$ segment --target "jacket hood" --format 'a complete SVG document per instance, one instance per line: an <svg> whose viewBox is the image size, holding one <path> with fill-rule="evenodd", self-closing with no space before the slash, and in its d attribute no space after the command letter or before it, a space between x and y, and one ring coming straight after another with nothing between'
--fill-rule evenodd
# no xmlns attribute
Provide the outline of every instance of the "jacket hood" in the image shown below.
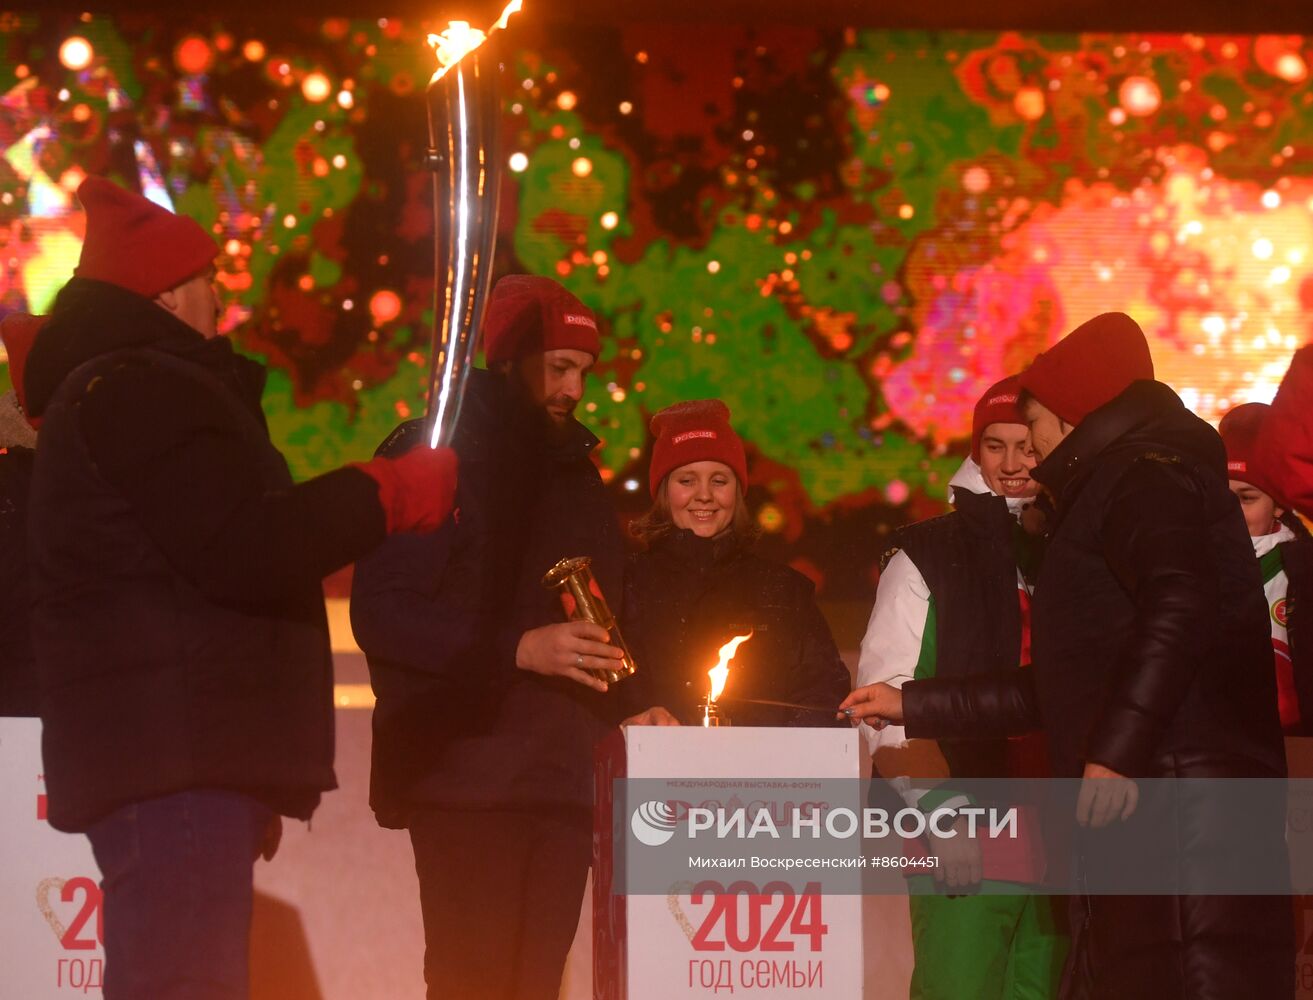
<svg viewBox="0 0 1313 1000"><path fill-rule="evenodd" d="M11 391L0 397L0 449L19 447L32 449L36 447L37 433L28 422L18 405L16 393Z"/></svg>
<svg viewBox="0 0 1313 1000"><path fill-rule="evenodd" d="M1217 477L1224 482L1228 479L1225 447L1220 436L1214 428L1186 408L1174 391L1166 384L1152 380L1141 380L1135 382L1118 396L1086 417L1032 473L1060 502L1064 493L1083 482L1092 467L1102 461L1121 458L1131 460L1152 455L1167 456L1184 462Z"/></svg>
<svg viewBox="0 0 1313 1000"><path fill-rule="evenodd" d="M226 337L207 338L148 299L106 282L74 277L60 291L47 323L37 336L27 361L24 378L28 408L32 417L41 417L62 381L77 367L102 355L132 348L153 348L214 368L260 369L259 365L235 354ZM243 370L247 383L256 376L253 370ZM258 388L263 389L262 368Z"/></svg>

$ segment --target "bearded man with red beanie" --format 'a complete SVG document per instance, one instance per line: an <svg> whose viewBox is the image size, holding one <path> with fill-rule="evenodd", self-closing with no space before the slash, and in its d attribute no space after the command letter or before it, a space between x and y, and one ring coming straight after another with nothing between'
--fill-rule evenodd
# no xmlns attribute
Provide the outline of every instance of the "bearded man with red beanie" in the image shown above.
<svg viewBox="0 0 1313 1000"><path fill-rule="evenodd" d="M103 877L107 1000L247 997L253 859L275 852L283 816L309 820L324 791L334 788L332 664L320 579L368 552L392 532L435 529L451 513L456 461L451 451L424 452L337 470L297 486L269 437L260 404L265 372L219 335L213 278L217 244L200 226L102 178L92 177L77 192L88 219L81 259L28 353L20 379L26 414L42 423L31 487L32 638L40 681L44 768L51 825L88 835Z"/></svg>
<svg viewBox="0 0 1313 1000"><path fill-rule="evenodd" d="M1132 822L1169 835L1172 863L1185 873L1208 864L1273 863L1264 873L1280 882L1284 868L1284 804L1273 799L1249 810L1242 840L1206 809L1172 811L1174 795L1199 795L1199 785L1150 786L1142 802L1136 778L1283 778L1285 770L1265 601L1243 516L1228 486L1226 452L1216 431L1185 408L1171 388L1155 380L1147 340L1131 317L1111 312L1089 320L1041 356L1020 377L1033 447L1040 461L1031 474L1049 493L1056 515L1034 592L1031 670L960 680L909 681L901 692L876 684L854 693L852 704L859 716L904 723L909 736L967 737L1045 728L1055 777L1083 778L1075 804L1079 877L1096 886L1117 875L1090 862L1116 834L1103 828ZM1290 901L1283 896L1200 894L1171 896L1087 895L1072 897L1072 940L1064 997L1288 998L1293 931Z"/></svg>
<svg viewBox="0 0 1313 1000"><path fill-rule="evenodd" d="M617 721L616 696L593 672L624 654L609 644L606 630L586 622L568 622L559 599L541 586L544 573L563 557L589 556L595 578L618 614L622 595L623 544L615 514L590 454L599 441L573 417L601 345L594 313L564 288L548 278L514 275L494 285L482 334L488 368L471 371L453 446L462 461L457 518L433 536L391 539L356 566L351 608L355 636L367 657L376 695L371 802L381 826L408 829L414 852L426 938L425 973L429 998L477 997L489 1000L555 1000L579 915L591 854L592 762L594 744ZM385 455L402 452L425 433L418 421L400 426L379 449Z"/></svg>
<svg viewBox="0 0 1313 1000"><path fill-rule="evenodd" d="M1226 447L1231 489L1240 502L1259 565L1269 615L1280 719L1284 733L1291 736L1313 735L1313 645L1298 609L1313 596L1313 539L1296 514L1290 511L1258 457L1258 443L1272 407L1256 401L1233 408L1222 419L1218 428Z"/></svg>

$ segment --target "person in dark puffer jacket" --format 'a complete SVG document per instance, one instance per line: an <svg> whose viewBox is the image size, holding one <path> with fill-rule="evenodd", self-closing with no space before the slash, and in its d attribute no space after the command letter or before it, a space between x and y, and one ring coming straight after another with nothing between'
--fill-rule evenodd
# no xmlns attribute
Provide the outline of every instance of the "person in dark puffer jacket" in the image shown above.
<svg viewBox="0 0 1313 1000"><path fill-rule="evenodd" d="M1169 387L1155 381L1146 340L1136 323L1122 314L1104 314L1079 327L1021 375L1034 450L1041 460L1032 474L1052 496L1057 515L1034 593L1032 670L955 681L938 679L905 683L901 693L881 684L859 689L849 701L858 716L904 723L909 734L938 737L1022 731L1043 724L1056 777L1084 778L1075 810L1083 843L1093 844L1098 830L1130 819L1137 807L1137 778L1282 778L1285 766L1263 590L1240 506L1227 487L1226 453L1217 432L1187 410ZM1294 923L1288 898L1279 895L1089 895L1073 897L1072 942L1062 993L1065 998L1288 998ZM1260 806L1245 842L1235 843L1228 828L1192 815L1154 826L1175 838L1172 865L1218 852L1236 866L1271 859L1284 871L1284 802Z"/></svg>
<svg viewBox="0 0 1313 1000"><path fill-rule="evenodd" d="M44 764L50 822L61 831L86 831L103 877L107 999L246 998L253 860L276 849L280 814L308 820L324 791L334 787L332 667L320 579L380 543L389 531L434 529L449 515L455 484L455 455L443 450L344 468L296 486L267 432L260 404L265 371L217 335L217 301L212 285L216 243L197 225L101 178L88 178L77 191L88 218L80 262L32 347L22 379L30 415L42 421L31 490L32 639L40 681Z"/></svg>
<svg viewBox="0 0 1313 1000"><path fill-rule="evenodd" d="M453 441L462 468L457 517L432 536L392 538L357 566L352 589L351 624L368 661L376 701L370 799L380 825L408 829L415 858L425 933L425 977L429 998L476 997L497 1000L555 1000L577 923L591 857L593 748L619 718L606 685L593 672L623 655L596 624L567 620L559 596L542 587L543 575L561 558L590 557L595 579L618 614L622 594L623 540L600 474L589 456L599 440L572 416L601 345L595 316L554 280L513 274L494 285L482 333L488 369L473 370ZM403 452L420 432L412 422L399 427L380 448L382 455Z"/></svg>
<svg viewBox="0 0 1313 1000"><path fill-rule="evenodd" d="M730 425L728 408L718 400L701 400L669 406L651 418L655 438L649 475L654 507L634 528L647 549L629 559L624 633L639 667L625 694L639 714L630 721L640 724L699 724L710 684L708 670L716 665L720 647L736 636L751 634L732 660L720 710L736 725L833 726L832 710L850 690L850 676L815 600L813 584L795 570L763 558L751 551L757 532L743 497L747 476L744 446ZM812 711L751 703L757 699L816 706Z"/></svg>
<svg viewBox="0 0 1313 1000"><path fill-rule="evenodd" d="M27 418L21 393L23 371L31 344L45 319L13 312L0 321L0 339L4 343L12 391L0 398L0 716L35 716L39 715L38 683L30 636L30 590L27 551L27 521L31 478L35 457L36 429Z"/></svg>

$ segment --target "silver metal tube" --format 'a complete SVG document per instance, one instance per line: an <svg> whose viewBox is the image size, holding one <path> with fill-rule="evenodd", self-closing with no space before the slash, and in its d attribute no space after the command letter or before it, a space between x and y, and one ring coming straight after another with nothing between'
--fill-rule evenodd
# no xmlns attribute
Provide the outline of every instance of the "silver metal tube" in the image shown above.
<svg viewBox="0 0 1313 1000"><path fill-rule="evenodd" d="M490 289L503 164L499 150L500 113L497 46L502 33L494 32L485 42L431 81L426 89L430 142L427 164L434 171L435 247L435 313L426 421L430 447L449 446L459 417L467 377L474 355Z"/></svg>

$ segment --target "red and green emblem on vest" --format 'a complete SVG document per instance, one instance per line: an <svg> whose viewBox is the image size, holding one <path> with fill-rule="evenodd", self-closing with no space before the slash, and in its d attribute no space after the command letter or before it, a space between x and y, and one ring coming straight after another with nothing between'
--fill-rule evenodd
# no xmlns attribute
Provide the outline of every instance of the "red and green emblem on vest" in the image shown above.
<svg viewBox="0 0 1313 1000"><path fill-rule="evenodd" d="M1288 614L1287 599L1283 597L1272 604L1271 609L1271 614L1274 621L1283 628L1287 627L1288 619Z"/></svg>

